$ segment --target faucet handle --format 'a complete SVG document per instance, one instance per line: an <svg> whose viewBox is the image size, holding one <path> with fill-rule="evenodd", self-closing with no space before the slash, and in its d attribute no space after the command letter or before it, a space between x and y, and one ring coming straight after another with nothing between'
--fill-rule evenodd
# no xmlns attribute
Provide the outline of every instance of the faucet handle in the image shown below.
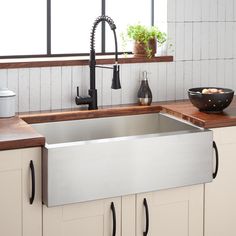
<svg viewBox="0 0 236 236"><path fill-rule="evenodd" d="M79 86L77 86L77 95L79 98Z"/></svg>

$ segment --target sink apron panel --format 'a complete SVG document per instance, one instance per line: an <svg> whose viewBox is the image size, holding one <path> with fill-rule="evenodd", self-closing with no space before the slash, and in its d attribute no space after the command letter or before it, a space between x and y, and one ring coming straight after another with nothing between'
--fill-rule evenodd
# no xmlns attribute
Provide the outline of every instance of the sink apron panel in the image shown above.
<svg viewBox="0 0 236 236"><path fill-rule="evenodd" d="M179 134L159 135L144 135L133 137L106 139L76 142L71 145L49 145L44 148L43 161L43 201L49 207L118 196L160 190L170 188L204 183L212 181L213 164L212 131L189 132Z"/></svg>

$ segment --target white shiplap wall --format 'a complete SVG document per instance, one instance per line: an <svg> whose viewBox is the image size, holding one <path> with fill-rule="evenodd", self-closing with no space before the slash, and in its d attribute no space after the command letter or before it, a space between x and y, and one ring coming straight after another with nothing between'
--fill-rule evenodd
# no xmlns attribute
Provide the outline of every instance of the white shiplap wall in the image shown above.
<svg viewBox="0 0 236 236"><path fill-rule="evenodd" d="M169 40L168 54L174 56L175 61L170 63L157 63L127 64L121 65L121 74L122 90L115 91L110 89L111 84L112 70L97 69L97 77L98 101L99 105L123 104L136 102L136 96L140 81L140 77L141 71L146 70L150 72L149 77L149 81L153 94L153 101L159 101L172 100L186 98L188 88L199 86L216 86L229 87L236 90L236 0L168 0L167 17L168 34ZM76 107L74 100L76 93L76 87L80 86L81 95L86 95L89 87L89 66L74 66L72 67L60 67L13 69L6 69L0 70L0 87L7 87L17 93L17 111L34 111L67 108ZM160 1L164 0L156 0L155 5Z"/></svg>

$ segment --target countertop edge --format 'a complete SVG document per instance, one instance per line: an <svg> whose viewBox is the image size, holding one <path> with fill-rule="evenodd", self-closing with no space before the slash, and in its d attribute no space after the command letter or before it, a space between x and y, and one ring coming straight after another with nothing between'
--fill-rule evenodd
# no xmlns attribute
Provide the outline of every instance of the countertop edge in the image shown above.
<svg viewBox="0 0 236 236"><path fill-rule="evenodd" d="M0 119L0 150L7 150L25 148L44 146L45 142L45 137L38 133L28 124L17 116L16 117Z"/></svg>
<svg viewBox="0 0 236 236"><path fill-rule="evenodd" d="M122 106L112 106L102 107L97 110L83 110L77 109L65 110L61 110L49 111L42 113L35 113L19 114L19 117L23 120L29 124L40 123L60 121L76 120L80 119L84 119L99 118L106 117L123 116L128 115L143 114L159 112L163 109L162 108L159 104L155 104L151 106L139 106L136 104L128 104L130 105Z"/></svg>
<svg viewBox="0 0 236 236"><path fill-rule="evenodd" d="M209 128L204 120L198 119L195 117L190 116L174 110L167 107L163 106L161 111L165 113L173 116L184 120L189 122L197 126L204 128Z"/></svg>
<svg viewBox="0 0 236 236"><path fill-rule="evenodd" d="M26 148L39 147L43 147L45 143L45 138L43 137L37 137L35 138L24 139L12 140L0 141L0 151L7 150L17 149Z"/></svg>

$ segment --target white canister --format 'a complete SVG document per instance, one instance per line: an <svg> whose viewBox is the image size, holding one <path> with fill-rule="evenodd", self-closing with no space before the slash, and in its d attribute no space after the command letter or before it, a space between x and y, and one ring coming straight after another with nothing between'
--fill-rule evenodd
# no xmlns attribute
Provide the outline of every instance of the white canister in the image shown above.
<svg viewBox="0 0 236 236"><path fill-rule="evenodd" d="M0 117L3 118L11 117L15 116L15 98L16 94L12 91L6 88L0 88Z"/></svg>

